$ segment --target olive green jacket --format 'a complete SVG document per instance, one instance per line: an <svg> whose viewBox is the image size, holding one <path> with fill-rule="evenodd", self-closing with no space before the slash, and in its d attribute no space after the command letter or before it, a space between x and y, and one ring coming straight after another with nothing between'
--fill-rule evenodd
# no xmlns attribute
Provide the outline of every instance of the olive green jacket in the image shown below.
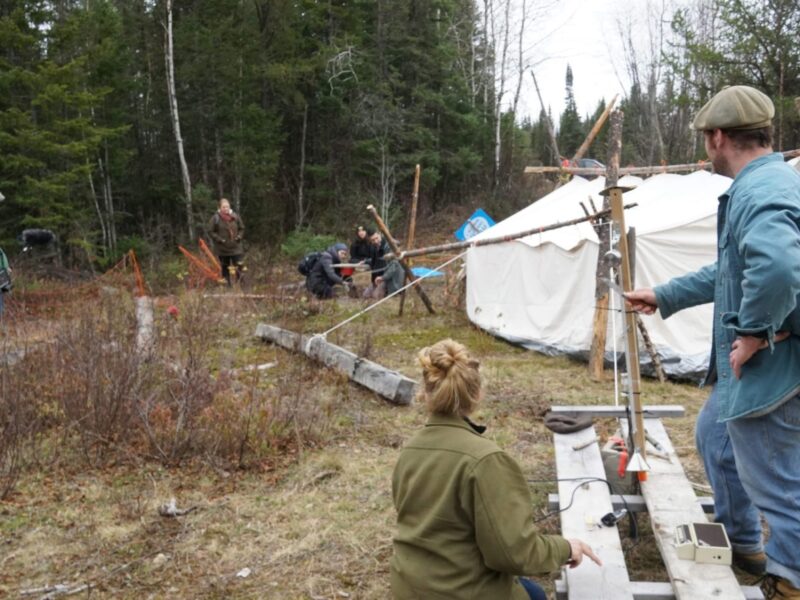
<svg viewBox="0 0 800 600"><path fill-rule="evenodd" d="M532 500L527 484L518 464L494 443L479 434L484 430L460 418L434 415L403 449L394 471L392 485L398 525L391 565L391 584L394 597L399 600L422 599L430 600L457 599L528 600L528 595L515 576L553 572L568 561L571 553L569 543L560 536L538 534L534 526Z"/></svg>

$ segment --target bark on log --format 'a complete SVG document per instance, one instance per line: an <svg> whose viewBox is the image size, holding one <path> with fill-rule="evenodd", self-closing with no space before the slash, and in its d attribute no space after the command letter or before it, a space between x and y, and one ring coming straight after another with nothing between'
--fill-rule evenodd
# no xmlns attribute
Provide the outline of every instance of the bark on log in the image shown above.
<svg viewBox="0 0 800 600"><path fill-rule="evenodd" d="M153 302L152 298L145 296L135 297L135 310L137 325L136 352L141 356L145 356L149 354L153 344L154 317L153 310Z"/></svg>
<svg viewBox="0 0 800 600"><path fill-rule="evenodd" d="M261 323L256 327L256 336L294 352L300 352L332 369L348 376L351 380L376 393L396 404L407 405L414 401L416 382L398 372L394 371L329 342L320 336L307 336L267 324Z"/></svg>

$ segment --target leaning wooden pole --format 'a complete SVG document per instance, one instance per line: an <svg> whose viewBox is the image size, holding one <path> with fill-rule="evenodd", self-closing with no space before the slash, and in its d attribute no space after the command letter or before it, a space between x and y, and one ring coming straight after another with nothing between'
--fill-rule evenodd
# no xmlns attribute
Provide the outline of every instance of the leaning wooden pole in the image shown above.
<svg viewBox="0 0 800 600"><path fill-rule="evenodd" d="M542 98L535 75L532 69L530 71L541 107L542 114L546 120L546 123L548 132L556 159L556 162L560 161L560 155L554 129Z"/></svg>
<svg viewBox="0 0 800 600"><path fill-rule="evenodd" d="M373 206L369 205L367 210L372 216L375 221L378 228L386 239L393 253L393 256L399 256L401 253L399 248L390 231ZM430 314L435 314L431 301L419 283L413 286L413 287L422 300ZM398 261L405 273L408 280L414 282L418 279L413 273L405 260L399 257Z"/></svg>
<svg viewBox="0 0 800 600"><path fill-rule="evenodd" d="M419 188L421 169L417 163L416 168L411 200L411 204L408 229L406 239L406 245L407 249L412 249L414 245L415 237L416 222L418 201ZM403 313L406 294L402 292L399 305L399 316L402 316Z"/></svg>
<svg viewBox="0 0 800 600"><path fill-rule="evenodd" d="M593 320L592 341L590 348L588 368L590 376L597 380L601 379L603 374L607 327L608 321L609 291L603 280L607 275L607 269L602 260L605 253L609 248L610 236L606 220L598 220L597 234L599 243L596 276L596 306ZM622 111L616 110L611 114L608 163L606 174L606 188L617 186L622 140L622 128L624 115ZM609 208L609 200L606 195L603 206L605 210Z"/></svg>
<svg viewBox="0 0 800 600"><path fill-rule="evenodd" d="M610 209L609 209L570 220L537 227L499 237L476 240L470 240L437 245L411 250L387 254L387 258L399 258L403 259L470 248L504 243L529 236L563 228L586 222L593 222L602 217L610 217ZM623 208L627 209L635 207L637 203L630 203Z"/></svg>
<svg viewBox="0 0 800 600"><path fill-rule="evenodd" d="M617 100L618 95L617 93L598 118L584 141L573 156L570 161L577 166L578 160L582 158L605 123Z"/></svg>

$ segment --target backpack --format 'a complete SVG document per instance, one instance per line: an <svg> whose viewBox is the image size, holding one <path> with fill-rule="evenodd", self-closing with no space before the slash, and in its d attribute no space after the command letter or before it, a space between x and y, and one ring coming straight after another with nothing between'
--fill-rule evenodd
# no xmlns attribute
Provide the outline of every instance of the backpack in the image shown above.
<svg viewBox="0 0 800 600"><path fill-rule="evenodd" d="M321 256L322 252L317 251L315 252L311 252L307 254L302 258L298 264L298 270L301 275L308 277Z"/></svg>

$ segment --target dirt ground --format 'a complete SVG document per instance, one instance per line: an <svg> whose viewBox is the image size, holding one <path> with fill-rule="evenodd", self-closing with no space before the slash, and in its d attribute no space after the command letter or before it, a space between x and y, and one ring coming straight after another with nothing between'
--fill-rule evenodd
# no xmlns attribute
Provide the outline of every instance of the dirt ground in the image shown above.
<svg viewBox="0 0 800 600"><path fill-rule="evenodd" d="M198 460L172 469L136 457L91 468L71 468L65 458L24 475L12 496L0 504L0 597L43 597L30 591L60 584L72 589L88 583L91 587L76 597L153 598L195 598L380 599L390 597L388 570L394 521L390 490L391 472L403 442L426 421L422 405L395 406L334 374L308 365L306 359L260 342L252 334L260 321L308 332L320 332L363 308L361 300L343 299L319 306L296 296L278 302L225 296L207 298L208 310L235 316L235 327L227 328L225 339L208 341L219 346L219 369L274 361L277 365L262 376L268 379L296 372L305 380L296 393L327 406L317 441L280 452L257 469L235 470ZM487 395L474 420L489 425L487 434L518 460L529 479L538 514L547 514L546 495L556 490L552 438L541 418L551 404L613 404L613 381L592 382L584 366L564 358L550 358L512 346L473 327L442 280L428 285L438 311L428 316L420 300L409 294L402 318L397 315L397 300L392 300L331 335L329 340L418 379L415 351L448 336L464 342L481 361ZM646 404L682 404L687 416L665 422L690 481L706 483L694 449L693 422L706 393L691 384L661 384L648 380L642 384ZM639 517L643 532L638 543L625 540L632 579L667 580L644 515ZM195 508L183 517L160 517L158 507L173 498L178 508ZM557 516L542 522L542 530L558 532ZM596 424L604 435L615 429L613 420Z"/></svg>

